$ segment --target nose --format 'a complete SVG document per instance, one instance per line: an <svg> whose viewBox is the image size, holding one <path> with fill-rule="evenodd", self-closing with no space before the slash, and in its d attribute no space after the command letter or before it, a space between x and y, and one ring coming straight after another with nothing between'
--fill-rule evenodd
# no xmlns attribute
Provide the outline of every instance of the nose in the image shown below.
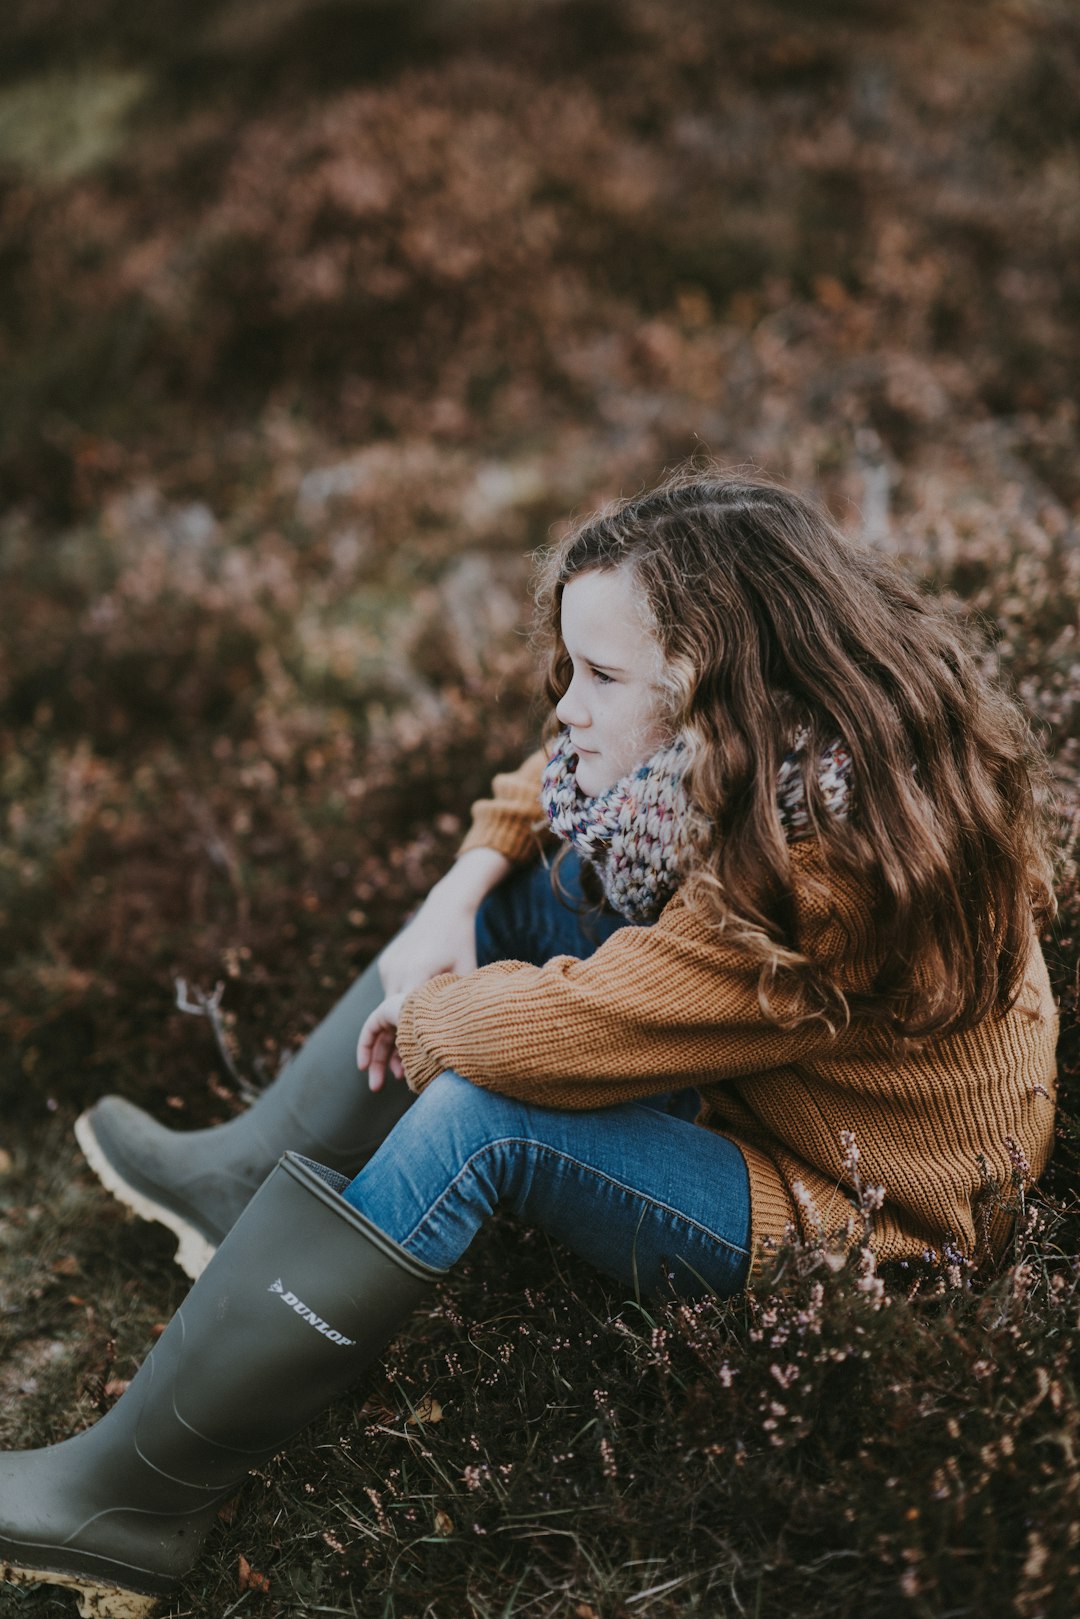
<svg viewBox="0 0 1080 1619"><path fill-rule="evenodd" d="M578 730L588 726L589 716L581 697L579 680L575 674L567 689L556 705L555 714L560 724Z"/></svg>

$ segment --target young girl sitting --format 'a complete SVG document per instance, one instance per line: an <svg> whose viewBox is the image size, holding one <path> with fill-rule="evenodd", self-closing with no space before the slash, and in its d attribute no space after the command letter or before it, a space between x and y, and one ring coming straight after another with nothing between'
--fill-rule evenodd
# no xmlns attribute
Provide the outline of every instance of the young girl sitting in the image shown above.
<svg viewBox="0 0 1080 1619"><path fill-rule="evenodd" d="M1019 710L987 677L965 630L882 559L847 542L809 501L766 482L691 473L586 521L546 559L538 601L554 720L548 744L479 803L457 864L249 1114L216 1129L178 1136L114 1097L80 1119L79 1140L102 1180L140 1213L169 1223L193 1275L219 1249L127 1392L96 1426L56 1447L0 1458L0 1554L8 1578L69 1583L114 1617L141 1614L190 1568L222 1497L362 1372L436 1278L453 1266L497 1203L551 1233L626 1287L727 1295L743 1287L764 1247L788 1232L841 1229L852 1208L841 1133L853 1132L864 1178L885 1188L874 1237L879 1259L1003 1247L1008 1217L976 1210L986 1172L1005 1180L1018 1147L1037 1174L1051 1149L1056 1017L1035 928L1053 907L1036 788L1043 771Z"/></svg>

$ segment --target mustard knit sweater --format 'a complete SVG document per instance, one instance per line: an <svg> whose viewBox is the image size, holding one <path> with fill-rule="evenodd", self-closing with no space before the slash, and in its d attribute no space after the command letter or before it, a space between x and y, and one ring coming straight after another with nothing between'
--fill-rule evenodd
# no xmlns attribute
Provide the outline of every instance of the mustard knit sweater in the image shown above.
<svg viewBox="0 0 1080 1619"><path fill-rule="evenodd" d="M964 1032L926 1041L915 1053L899 1058L888 1051L882 1032L855 1022L836 1036L817 1023L786 1031L764 1019L757 1000L758 967L675 894L652 927L620 929L585 960L560 955L541 967L502 961L464 977L440 975L407 996L397 1040L410 1086L418 1092L445 1068L508 1096L562 1108L596 1108L650 1095L660 1088L698 1087L704 1102L697 1123L721 1132L740 1146L750 1171L753 1247L782 1238L789 1223L812 1238L801 1182L827 1231L840 1226L851 1210L845 1187L840 1133L854 1132L864 1181L886 1187L874 1243L879 1259L919 1256L950 1241L969 1256L977 1248L973 1202L982 1186L981 1155L991 1175L1008 1182L1011 1137L1037 1175L1046 1164L1052 1143L1057 1015L1035 929L1022 991L1013 1009ZM826 871L813 838L792 845L799 949L833 965L846 989L866 992L872 981L870 918L857 888ZM462 850L490 846L516 862L535 859L542 845L539 781L545 755L537 752L516 772L495 778L492 798L477 802ZM1008 1236L1008 1220L998 1216L990 1228L990 1245L999 1250Z"/></svg>

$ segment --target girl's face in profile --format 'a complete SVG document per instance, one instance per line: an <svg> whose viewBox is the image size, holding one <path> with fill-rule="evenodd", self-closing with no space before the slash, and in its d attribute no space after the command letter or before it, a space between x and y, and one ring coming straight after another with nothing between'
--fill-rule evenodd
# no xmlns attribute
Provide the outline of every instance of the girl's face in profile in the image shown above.
<svg viewBox="0 0 1080 1619"><path fill-rule="evenodd" d="M572 681L554 710L560 723L568 728L578 759L575 776L580 790L589 797L597 796L646 759L667 739L663 698L658 681L663 661L659 645L645 626L629 569L593 570L574 576L564 588L561 606L561 635L573 665Z"/></svg>

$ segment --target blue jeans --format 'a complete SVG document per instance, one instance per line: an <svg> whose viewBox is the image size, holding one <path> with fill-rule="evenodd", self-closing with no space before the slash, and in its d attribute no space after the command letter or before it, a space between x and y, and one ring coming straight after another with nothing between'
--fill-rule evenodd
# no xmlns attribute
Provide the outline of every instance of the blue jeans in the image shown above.
<svg viewBox="0 0 1080 1619"><path fill-rule="evenodd" d="M750 1202L746 1162L733 1142L691 1123L697 1092L662 1093L643 1101L584 1111L541 1107L483 1090L449 1069L428 1085L343 1195L406 1250L437 1269L450 1268L497 1205L505 1205L528 1224L542 1228L605 1273L645 1294L662 1288L666 1274L682 1296L735 1293L744 1285L748 1269ZM549 875L540 865L515 872L487 898L476 920L479 962L511 958L540 964L555 954L586 956L623 922L618 916L582 914L573 907L580 898L576 865L567 860L559 872L572 897L564 902L553 894Z"/></svg>
<svg viewBox="0 0 1080 1619"><path fill-rule="evenodd" d="M615 912L590 905L582 891L581 860L572 850L554 873L539 863L517 869L490 893L479 909L476 922L477 959L480 966L499 960L522 960L538 966L559 954L587 957L614 932L630 924Z"/></svg>

